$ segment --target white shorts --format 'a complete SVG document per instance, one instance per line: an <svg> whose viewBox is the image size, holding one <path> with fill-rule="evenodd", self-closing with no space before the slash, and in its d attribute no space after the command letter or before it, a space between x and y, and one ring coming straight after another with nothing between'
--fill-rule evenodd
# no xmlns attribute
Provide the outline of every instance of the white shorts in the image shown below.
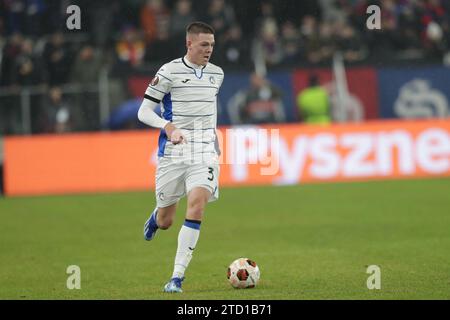
<svg viewBox="0 0 450 320"><path fill-rule="evenodd" d="M217 160L207 163L193 163L174 162L168 159L159 157L156 175L156 188L155 193L156 195L157 207L161 208L166 207L178 202L181 198L185 196L195 187L202 187L210 191L211 195L208 203L217 200L219 196L219 180L220 168Z"/></svg>

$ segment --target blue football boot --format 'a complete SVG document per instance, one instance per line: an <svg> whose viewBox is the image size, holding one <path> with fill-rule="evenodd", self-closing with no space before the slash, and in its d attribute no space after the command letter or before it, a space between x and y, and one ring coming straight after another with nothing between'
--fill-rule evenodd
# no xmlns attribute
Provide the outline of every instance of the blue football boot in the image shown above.
<svg viewBox="0 0 450 320"><path fill-rule="evenodd" d="M171 293L181 293L183 292L181 287L182 285L182 281L184 280L184 276L183 278L179 278L175 277L176 278L173 278L166 284L164 288L164 292Z"/></svg>
<svg viewBox="0 0 450 320"><path fill-rule="evenodd" d="M145 222L144 227L144 239L148 241L152 240L154 237L158 228L157 221L156 223L157 214L157 210L155 209L152 213L148 220Z"/></svg>

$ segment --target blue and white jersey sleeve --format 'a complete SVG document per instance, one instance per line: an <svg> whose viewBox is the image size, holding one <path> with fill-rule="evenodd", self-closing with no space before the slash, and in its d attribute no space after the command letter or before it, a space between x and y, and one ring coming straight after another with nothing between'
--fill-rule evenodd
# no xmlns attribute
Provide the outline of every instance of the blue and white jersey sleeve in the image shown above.
<svg viewBox="0 0 450 320"><path fill-rule="evenodd" d="M173 82L171 73L167 64L164 64L158 71L150 83L145 93L145 98L153 101L157 103L161 102L165 95L169 93L172 87Z"/></svg>

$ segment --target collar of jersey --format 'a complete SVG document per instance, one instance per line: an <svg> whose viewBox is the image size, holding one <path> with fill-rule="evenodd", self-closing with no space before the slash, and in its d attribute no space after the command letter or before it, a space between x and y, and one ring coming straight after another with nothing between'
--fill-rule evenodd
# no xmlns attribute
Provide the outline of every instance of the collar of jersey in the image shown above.
<svg viewBox="0 0 450 320"><path fill-rule="evenodd" d="M201 79L203 75L203 71L206 66L198 65L197 65L193 63L188 60L187 56L185 56L182 58L182 62L189 68L193 69L193 71L195 75L198 79ZM199 74L201 75L198 75Z"/></svg>

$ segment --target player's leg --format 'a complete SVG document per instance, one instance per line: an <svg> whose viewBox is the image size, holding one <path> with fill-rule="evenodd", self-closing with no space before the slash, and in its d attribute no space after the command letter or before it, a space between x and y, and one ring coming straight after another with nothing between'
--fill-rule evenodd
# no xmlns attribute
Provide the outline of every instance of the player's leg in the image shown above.
<svg viewBox="0 0 450 320"><path fill-rule="evenodd" d="M159 228L163 230L167 230L173 223L175 216L178 203L173 204L167 207L159 208L157 208L157 217L156 222Z"/></svg>
<svg viewBox="0 0 450 320"><path fill-rule="evenodd" d="M183 278L186 269L192 257L192 254L196 246L199 236L201 223L203 216L205 207L211 195L209 190L202 187L195 187L188 193L186 219L180 230L178 237L178 246L175 260L174 271L172 277L176 277Z"/></svg>
<svg viewBox="0 0 450 320"><path fill-rule="evenodd" d="M201 221L202 220L205 207L211 195L211 191L202 187L194 188L188 193L186 219L179 232L178 239L178 244L172 277L170 282L166 284L165 289L166 292L182 292L181 288L181 284L184 279L184 273L192 258L192 254L196 246L199 237Z"/></svg>
<svg viewBox="0 0 450 320"><path fill-rule="evenodd" d="M218 199L218 179L219 169L218 165L208 166L198 165L192 167L189 171L186 179L187 197L187 206L186 219L180 230L178 237L178 245L176 254L172 279L165 287L165 292L182 292L181 287L181 282L183 281L185 272L192 258L193 252L197 244L199 238L201 222L202 221L206 205L209 202Z"/></svg>
<svg viewBox="0 0 450 320"><path fill-rule="evenodd" d="M187 203L186 220L195 221L201 222L204 212L205 207L211 196L211 191L209 188L201 187L195 187L189 191L187 198Z"/></svg>
<svg viewBox="0 0 450 320"><path fill-rule="evenodd" d="M177 202L173 204L163 208L156 207L144 225L144 236L145 240L149 241L153 239L158 229L166 230L172 225L175 215L177 206Z"/></svg>
<svg viewBox="0 0 450 320"><path fill-rule="evenodd" d="M171 163L167 160L161 159L158 164L156 176L156 188L155 192L157 205L144 225L144 239L148 241L153 239L158 228L163 229L168 229L172 224L175 216L177 204L180 198L185 195L184 178L185 167Z"/></svg>

